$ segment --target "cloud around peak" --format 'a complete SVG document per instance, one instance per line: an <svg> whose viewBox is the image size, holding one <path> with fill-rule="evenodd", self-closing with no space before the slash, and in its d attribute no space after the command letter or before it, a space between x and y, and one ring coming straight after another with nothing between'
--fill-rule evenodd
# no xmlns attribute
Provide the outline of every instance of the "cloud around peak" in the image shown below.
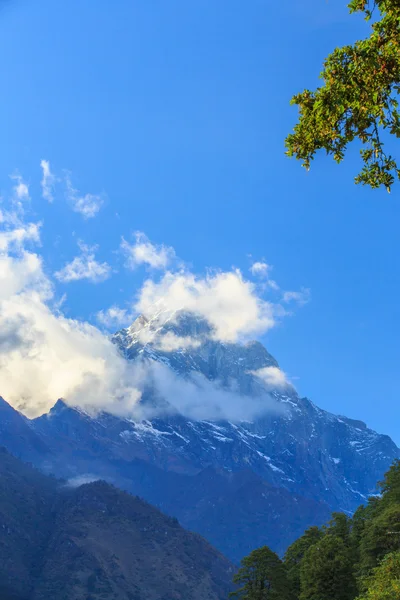
<svg viewBox="0 0 400 600"><path fill-rule="evenodd" d="M55 300L53 285L44 273L42 259L32 252L22 251L18 255L0 254L0 354L0 369L1 395L14 406L30 416L35 416L49 410L57 397L65 397L69 404L93 407L97 410L105 409L120 415L132 414L141 395L139 387L141 373L127 364L107 337L89 323L66 318L60 311Z"/></svg>
<svg viewBox="0 0 400 600"><path fill-rule="evenodd" d="M157 282L151 279L147 279L140 290L135 308L137 312L146 316L150 315L154 305L161 300L168 311L175 311L183 309L196 313L208 321L212 328L214 338L222 341L233 342L266 332L275 325L277 315L282 311L280 307L258 296L255 285L251 282L245 280L239 269L228 272L218 272L210 273L203 277L197 276L190 272L182 271L176 273L168 272Z"/></svg>
<svg viewBox="0 0 400 600"><path fill-rule="evenodd" d="M128 310L129 309L118 307L117 305L113 305L107 309L104 309L97 312L96 317L99 324L107 329L112 330L118 329L122 327L126 327L128 325L133 321L134 317Z"/></svg>
<svg viewBox="0 0 400 600"><path fill-rule="evenodd" d="M269 366L250 372L254 375L263 381L267 388L268 389L278 389L287 388L290 384L285 373L278 367L274 366Z"/></svg>
<svg viewBox="0 0 400 600"><path fill-rule="evenodd" d="M29 189L18 174L9 201L9 206L3 201L0 213L0 395L31 417L49 410L57 398L63 397L70 404L93 410L104 410L125 417L137 417L140 398L150 378L157 387L157 393L185 414L194 418L242 418L270 408L267 401L253 406L235 390L196 376L184 382L163 365L140 362L132 364L125 360L107 334L87 321L68 318L57 296L57 280L64 283L85 280L97 283L108 278L113 270L111 264L96 260L97 247L79 243L80 253L51 276L40 251L42 223L29 221ZM260 336L275 326L286 313L281 303L300 302L304 292L281 292L279 288L274 297L265 281L249 281L238 268L226 271L210 270L200 274L194 273L177 261L173 247L153 244L143 233L136 233L134 243L126 242L122 249L131 268L144 264L151 270L137 288L134 300L122 307L115 305L98 313L98 321L104 327L127 325L139 312L148 317L160 303L171 313L183 309L196 314L209 323L210 329L203 336L216 341L234 343ZM148 339L161 352L193 351L200 343L197 335L182 336L170 330ZM278 385L282 378L281 374L267 371L256 375ZM43 176L51 174L50 165L42 165ZM259 272L269 271L263 267L256 267ZM81 197L75 190L75 198Z"/></svg>

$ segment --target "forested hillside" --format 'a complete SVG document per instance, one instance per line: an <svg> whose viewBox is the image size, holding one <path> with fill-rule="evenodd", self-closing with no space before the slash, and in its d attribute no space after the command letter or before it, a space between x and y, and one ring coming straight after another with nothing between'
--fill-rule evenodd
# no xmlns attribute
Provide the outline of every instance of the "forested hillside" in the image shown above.
<svg viewBox="0 0 400 600"><path fill-rule="evenodd" d="M0 447L0 600L225 600L230 590L233 568L230 562L213 548L202 538L183 529L176 519L166 516L142 500L101 481L97 481L74 487L54 478L45 476L13 456Z"/></svg>
<svg viewBox="0 0 400 600"><path fill-rule="evenodd" d="M331 520L327 526L310 528L288 548L282 560L266 546L255 550L243 560L235 579L238 589L232 594L238 598L253 600L400 600L400 461L396 461L385 475L384 481L380 483L380 495L371 497L366 506L360 506L352 517L342 513L333 513Z"/></svg>

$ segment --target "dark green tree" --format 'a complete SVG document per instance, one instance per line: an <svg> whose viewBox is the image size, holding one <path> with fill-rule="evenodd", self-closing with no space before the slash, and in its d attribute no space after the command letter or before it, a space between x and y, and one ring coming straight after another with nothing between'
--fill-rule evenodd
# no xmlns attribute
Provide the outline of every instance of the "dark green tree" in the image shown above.
<svg viewBox="0 0 400 600"><path fill-rule="evenodd" d="M400 546L400 504L393 504L386 507L367 522L365 529L360 541L360 557L359 574L364 575L368 574L372 568L377 566L378 562L387 554L399 548Z"/></svg>
<svg viewBox="0 0 400 600"><path fill-rule="evenodd" d="M359 567L358 571L359 575L364 576L368 574L372 568L376 567L381 559L387 554L400 548L400 462L398 459L390 468L383 481L379 483L380 490L383 495L379 498L372 498L365 510L367 517L364 521L363 530L359 542Z"/></svg>
<svg viewBox="0 0 400 600"><path fill-rule="evenodd" d="M311 527L306 530L304 534L293 543L287 550L285 554L284 561L285 567L286 567L288 580L295 598L298 598L300 594L300 566L306 552L309 548L321 539L323 534L321 529L317 527Z"/></svg>
<svg viewBox="0 0 400 600"><path fill-rule="evenodd" d="M349 543L351 528L352 520L348 516L343 513L338 512L334 512L326 530L326 534L333 535L339 537L347 544Z"/></svg>
<svg viewBox="0 0 400 600"><path fill-rule="evenodd" d="M355 512L352 519L351 537L353 545L357 546L360 542L360 540L365 530L366 523L368 520L369 511L368 513L368 507L361 505Z"/></svg>
<svg viewBox="0 0 400 600"><path fill-rule="evenodd" d="M327 526L310 528L287 549L283 563L276 554L266 547L256 550L243 560L235 581L240 587L233 595L246 600L361 600L400 600L399 587L400 571L400 461L396 460L379 485L381 493L371 497L366 505L359 508L351 518L344 513L334 512Z"/></svg>
<svg viewBox="0 0 400 600"><path fill-rule="evenodd" d="M287 577L285 566L278 556L266 546L253 551L249 556L247 556L241 562L241 567L234 578L234 583L240 586L238 590L232 593L231 596L247 600L291 600L290 588Z"/></svg>
<svg viewBox="0 0 400 600"><path fill-rule="evenodd" d="M363 12L368 22L375 13L378 18L373 21L369 37L346 46L337 48L326 58L321 76L324 84L313 92L307 89L293 97L292 104L299 106L299 120L291 134L286 139L287 155L297 157L308 170L317 151L323 149L339 163L343 160L349 144L355 140L359 141L363 167L355 179L356 183L366 184L374 188L385 186L388 192L396 179L400 179L400 171L394 158L386 153L383 138L387 133L400 138L400 114L398 108L398 96L400 89L400 2L396 0L351 0L349 7L351 13Z"/></svg>
<svg viewBox="0 0 400 600"><path fill-rule="evenodd" d="M386 506L386 504L394 504L392 503L400 504L400 460L396 460L385 475L385 477L383 481L378 484L383 495L383 502Z"/></svg>
<svg viewBox="0 0 400 600"><path fill-rule="evenodd" d="M356 583L353 574L353 564L351 548L340 536L326 534L320 541L310 547L305 554L300 569L301 589L300 600L353 600L356 594Z"/></svg>

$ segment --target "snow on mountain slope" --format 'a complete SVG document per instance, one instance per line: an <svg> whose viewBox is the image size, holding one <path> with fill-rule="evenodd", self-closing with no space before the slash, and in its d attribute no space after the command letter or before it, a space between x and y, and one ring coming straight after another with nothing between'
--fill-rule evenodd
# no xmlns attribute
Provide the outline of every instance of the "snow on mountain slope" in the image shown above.
<svg viewBox="0 0 400 600"><path fill-rule="evenodd" d="M241 396L252 399L268 394L282 410L267 409L265 413L249 421L233 422L224 419L195 421L174 416L139 425L130 425L123 434L126 444L139 438L177 453L199 469L209 465L234 470L248 467L271 483L325 502L336 509L352 510L370 494L376 490L376 483L394 459L400 456L400 451L388 436L377 434L361 422L334 415L320 409L306 398L300 398L290 383L277 388L267 384L254 373L270 367L277 368L279 364L258 341L245 344L226 344L209 338L210 330L208 324L196 316L183 312L177 314L159 313L149 320L139 317L131 327L116 334L113 339L128 360L150 360L166 364L181 377L187 378L199 373L207 379L226 387L234 387ZM200 345L192 347L185 347L169 352L163 350L159 339L172 333L177 339L199 340Z"/></svg>
<svg viewBox="0 0 400 600"><path fill-rule="evenodd" d="M376 490L376 485L400 451L389 437L369 430L363 422L337 416L320 409L307 399L299 397L293 386L286 382L277 362L259 342L239 343L224 343L215 339L208 323L192 314L182 311L172 313L161 310L150 319L139 317L130 327L115 334L113 340L127 360L147 366L150 374L158 365L164 378L168 373L174 385L155 389L156 380L150 377L141 402L151 417L132 419L122 418L103 412L94 416L59 401L48 414L32 421L21 418L31 431L36 447L31 460L43 469L68 478L83 475L101 477L144 497L168 513L178 517L182 524L206 536L218 548L233 560L238 560L256 545L267 543L280 552L308 526L325 522L331 510L352 511ZM0 442L7 446L12 438L9 430L20 416L17 412L0 430ZM38 439L47 451L38 456ZM193 390L200 390L200 394L193 396Z"/></svg>

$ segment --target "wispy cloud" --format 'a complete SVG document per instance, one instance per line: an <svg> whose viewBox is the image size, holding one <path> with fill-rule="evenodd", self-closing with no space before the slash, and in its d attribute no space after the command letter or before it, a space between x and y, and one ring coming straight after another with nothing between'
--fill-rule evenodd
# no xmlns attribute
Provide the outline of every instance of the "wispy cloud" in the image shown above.
<svg viewBox="0 0 400 600"><path fill-rule="evenodd" d="M107 309L99 311L96 316L98 323L108 329L117 329L129 325L133 320L134 316L126 309L114 305Z"/></svg>
<svg viewBox="0 0 400 600"><path fill-rule="evenodd" d="M87 280L93 283L99 283L109 278L111 274L112 270L109 264L105 262L99 263L94 256L98 246L88 246L81 242L77 242L81 251L80 255L75 257L71 262L66 264L63 268L55 273L55 277L61 282L66 283L82 280Z"/></svg>
<svg viewBox="0 0 400 600"><path fill-rule="evenodd" d="M126 257L126 263L128 268L133 269L142 264L145 264L154 269L165 269L172 263L175 258L175 252L173 248L163 245L153 245L144 233L140 232L135 232L135 242L131 244L123 238L120 246L123 253Z"/></svg>
<svg viewBox="0 0 400 600"><path fill-rule="evenodd" d="M104 479L104 478L91 474L83 474L69 479L66 484L66 487L76 488L86 484L92 483L99 480Z"/></svg>
<svg viewBox="0 0 400 600"><path fill-rule="evenodd" d="M255 397L251 397L240 394L234 386L226 386L222 382L209 380L199 373L194 372L187 378L179 377L174 371L159 363L154 362L149 365L147 372L147 376L152 382L156 390L176 409L185 416L194 420L227 420L235 422L252 419L270 412L282 413L282 408L267 391Z"/></svg>
<svg viewBox="0 0 400 600"><path fill-rule="evenodd" d="M261 261L257 261L252 264L250 268L250 272L254 275L267 278L272 267L265 262Z"/></svg>
<svg viewBox="0 0 400 600"><path fill-rule="evenodd" d="M283 302L288 304L293 302L298 304L303 305L309 302L311 298L311 290L308 288L301 288L301 291L285 291L282 298Z"/></svg>
<svg viewBox="0 0 400 600"><path fill-rule="evenodd" d="M26 203L30 201L29 187L20 174L16 173L9 176L15 183L13 186L13 191L11 199L11 203L13 211L21 216L24 214L25 208Z"/></svg>
<svg viewBox="0 0 400 600"><path fill-rule="evenodd" d="M65 179L67 192L66 193L67 199L70 203L74 211L82 215L84 219L89 219L95 217L103 204L103 199L101 195L88 193L83 195L78 190L73 187L70 174L66 173Z"/></svg>
<svg viewBox="0 0 400 600"><path fill-rule="evenodd" d="M10 177L17 182L16 183L14 187L13 187L15 195L15 197L19 200L29 200L30 196L29 195L29 189L28 184L25 183L22 177L22 176L17 174Z"/></svg>
<svg viewBox="0 0 400 600"><path fill-rule="evenodd" d="M0 230L0 252L8 252L11 250L21 250L27 242L40 243L40 223L34 223L22 224L21 222L20 226L7 230Z"/></svg>
<svg viewBox="0 0 400 600"><path fill-rule="evenodd" d="M42 191L42 195L44 199L51 203L54 199L54 188L56 181L55 177L51 171L49 161L43 159L40 164L42 171L42 178L41 183Z"/></svg>
<svg viewBox="0 0 400 600"><path fill-rule="evenodd" d="M41 222L32 223L25 223L23 210L19 210L18 206L15 206L15 197L11 198L11 210L0 210L0 253L7 253L11 251L18 252L22 251L26 243L40 244L40 234Z"/></svg>
<svg viewBox="0 0 400 600"><path fill-rule="evenodd" d="M249 269L252 275L263 281L264 289L268 289L275 291L279 291L279 286L276 281L270 278L270 272L272 271L273 267L264 261L256 261L251 265Z"/></svg>

